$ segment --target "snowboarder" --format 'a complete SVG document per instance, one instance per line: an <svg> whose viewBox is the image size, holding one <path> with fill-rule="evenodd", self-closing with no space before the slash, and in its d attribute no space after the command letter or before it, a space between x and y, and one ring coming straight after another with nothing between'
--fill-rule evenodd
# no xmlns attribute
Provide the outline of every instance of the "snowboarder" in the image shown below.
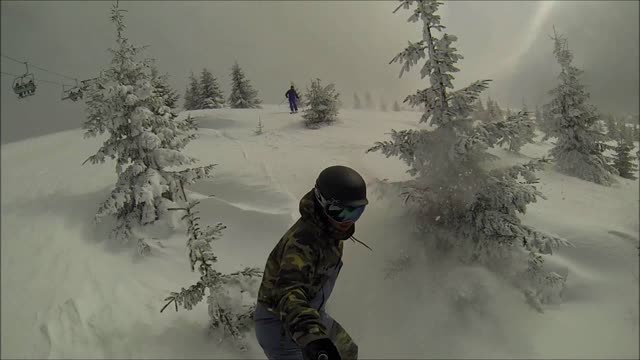
<svg viewBox="0 0 640 360"><path fill-rule="evenodd" d="M256 337L268 359L289 360L328 360L357 359L358 347L342 326L325 312L325 304L330 296L342 265L343 241L353 237L356 222L362 214L368 202L366 195L366 185L362 177L353 169L342 166L331 166L319 174L314 188L301 198L299 208L301 217L283 236L268 257L259 291L254 319L256 324Z"/></svg>
<svg viewBox="0 0 640 360"><path fill-rule="evenodd" d="M289 100L290 111L291 114L296 113L298 112L297 101L298 103L299 97L293 85L291 85L291 88L285 93L285 97Z"/></svg>

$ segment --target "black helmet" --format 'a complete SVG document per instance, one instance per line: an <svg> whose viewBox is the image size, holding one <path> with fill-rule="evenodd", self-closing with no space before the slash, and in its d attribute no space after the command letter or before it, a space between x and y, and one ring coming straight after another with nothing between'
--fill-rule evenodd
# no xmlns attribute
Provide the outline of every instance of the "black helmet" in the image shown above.
<svg viewBox="0 0 640 360"><path fill-rule="evenodd" d="M343 166L331 166L322 171L317 178L315 187L322 197L329 202L335 203L343 206L356 207L367 205L368 201L366 195L366 183L359 173L349 167Z"/></svg>

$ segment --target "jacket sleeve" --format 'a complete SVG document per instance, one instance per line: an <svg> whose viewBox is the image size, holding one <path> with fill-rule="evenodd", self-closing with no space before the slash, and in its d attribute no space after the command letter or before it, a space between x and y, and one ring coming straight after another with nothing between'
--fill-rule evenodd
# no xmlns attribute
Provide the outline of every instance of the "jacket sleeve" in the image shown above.
<svg viewBox="0 0 640 360"><path fill-rule="evenodd" d="M295 342L301 347L316 339L326 337L327 330L321 321L319 312L310 306L310 287L314 272L315 256L311 248L293 239L286 246L284 250L276 287L281 291L281 296L276 309L285 328Z"/></svg>

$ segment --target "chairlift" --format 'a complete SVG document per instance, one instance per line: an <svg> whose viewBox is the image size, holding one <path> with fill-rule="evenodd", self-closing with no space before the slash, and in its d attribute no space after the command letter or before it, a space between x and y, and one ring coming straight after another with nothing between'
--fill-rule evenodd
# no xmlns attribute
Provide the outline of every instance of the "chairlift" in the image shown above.
<svg viewBox="0 0 640 360"><path fill-rule="evenodd" d="M28 63L25 62L26 69L26 73L22 75L15 78L12 86L15 93L21 98L34 95L36 89L35 78L33 74L29 72Z"/></svg>
<svg viewBox="0 0 640 360"><path fill-rule="evenodd" d="M98 78L97 77L95 78L88 79L84 80L81 80L81 86L79 87L82 92L86 91L92 86L95 84Z"/></svg>
<svg viewBox="0 0 640 360"><path fill-rule="evenodd" d="M71 100L75 102L83 98L83 93L82 89L78 86L78 82L76 79L76 85L67 85L63 84L62 87L62 93L61 100Z"/></svg>

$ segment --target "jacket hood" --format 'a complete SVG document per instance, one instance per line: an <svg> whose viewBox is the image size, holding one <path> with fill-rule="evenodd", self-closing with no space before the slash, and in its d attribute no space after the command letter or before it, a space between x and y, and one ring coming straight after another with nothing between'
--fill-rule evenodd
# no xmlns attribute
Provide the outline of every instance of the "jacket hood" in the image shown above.
<svg viewBox="0 0 640 360"><path fill-rule="evenodd" d="M330 222L319 203L317 201L313 189L300 199L299 210L303 221L310 222L318 230L320 238L327 238L335 241L339 241L348 239L355 233L355 224L350 227L347 231L342 231L333 226Z"/></svg>

